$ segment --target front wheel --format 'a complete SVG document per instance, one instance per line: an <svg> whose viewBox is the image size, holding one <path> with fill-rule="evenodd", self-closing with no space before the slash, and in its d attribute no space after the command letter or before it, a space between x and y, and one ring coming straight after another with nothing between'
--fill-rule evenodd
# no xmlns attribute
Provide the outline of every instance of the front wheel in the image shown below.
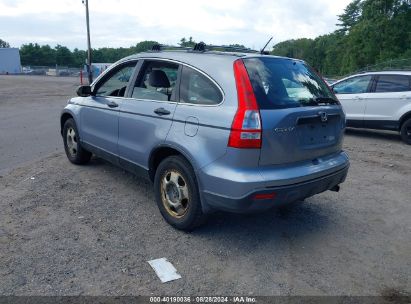
<svg viewBox="0 0 411 304"><path fill-rule="evenodd" d="M92 154L84 149L81 144L79 140L78 131L74 120L70 117L65 123L63 127L63 136L64 146L67 157L69 161L75 164L84 164L88 162L91 158Z"/></svg>
<svg viewBox="0 0 411 304"><path fill-rule="evenodd" d="M169 224L178 229L186 231L190 231L202 224L205 220L205 216L202 211L198 187L194 172L190 164L185 159L180 156L172 156L163 160L158 167L155 175L154 186L156 201L162 215Z"/></svg>
<svg viewBox="0 0 411 304"><path fill-rule="evenodd" d="M406 143L406 144L411 145L411 118L407 120L402 124L400 132L402 140Z"/></svg>

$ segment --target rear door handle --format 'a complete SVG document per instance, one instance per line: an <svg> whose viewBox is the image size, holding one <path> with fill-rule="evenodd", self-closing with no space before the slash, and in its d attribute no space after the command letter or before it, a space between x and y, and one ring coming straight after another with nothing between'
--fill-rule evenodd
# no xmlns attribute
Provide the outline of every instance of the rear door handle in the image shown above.
<svg viewBox="0 0 411 304"><path fill-rule="evenodd" d="M161 107L162 108L158 108L154 110L154 114L155 112L156 114L161 116L166 115L172 114L171 113L171 112Z"/></svg>
<svg viewBox="0 0 411 304"><path fill-rule="evenodd" d="M111 108L115 108L119 106L118 105L116 102L112 101L111 101L107 103L107 106Z"/></svg>
<svg viewBox="0 0 411 304"><path fill-rule="evenodd" d="M361 101L365 98L359 96L355 96L355 100L356 99L360 101Z"/></svg>

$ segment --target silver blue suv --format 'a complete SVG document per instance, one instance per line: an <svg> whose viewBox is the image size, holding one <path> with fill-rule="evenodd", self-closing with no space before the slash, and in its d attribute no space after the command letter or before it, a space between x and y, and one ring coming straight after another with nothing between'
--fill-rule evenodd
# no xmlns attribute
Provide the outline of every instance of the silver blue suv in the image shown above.
<svg viewBox="0 0 411 304"><path fill-rule="evenodd" d="M112 65L89 86L82 86L77 90L78 97L70 99L61 116L61 130L68 159L75 164L83 164L89 161L92 153L132 172L146 176L153 182L157 204L165 220L178 229L191 230L203 222L207 214L217 210L236 212L255 212L303 199L328 190L337 191L347 175L349 160L342 147L346 116L335 96L317 73L301 60L270 56L257 52L246 53L240 50L229 52L208 50L204 46L193 50L166 51L158 49L125 58Z"/></svg>

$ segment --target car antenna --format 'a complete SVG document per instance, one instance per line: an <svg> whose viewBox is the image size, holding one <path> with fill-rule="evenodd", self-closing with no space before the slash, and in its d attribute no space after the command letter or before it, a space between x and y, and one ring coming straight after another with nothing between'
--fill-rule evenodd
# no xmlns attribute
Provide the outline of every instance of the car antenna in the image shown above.
<svg viewBox="0 0 411 304"><path fill-rule="evenodd" d="M272 36L265 45L260 51L260 54L264 55L262 54L268 54L268 52L265 52L265 48L266 48L273 38Z"/></svg>

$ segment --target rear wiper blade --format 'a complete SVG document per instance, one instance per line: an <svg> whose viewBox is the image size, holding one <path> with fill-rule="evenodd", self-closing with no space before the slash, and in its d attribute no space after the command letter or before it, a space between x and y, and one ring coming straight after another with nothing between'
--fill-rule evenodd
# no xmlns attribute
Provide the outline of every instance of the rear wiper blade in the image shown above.
<svg viewBox="0 0 411 304"><path fill-rule="evenodd" d="M302 107L303 106L317 106L319 104L316 99L311 98L309 99L300 99L299 101Z"/></svg>
<svg viewBox="0 0 411 304"><path fill-rule="evenodd" d="M301 99L299 101L302 106L316 106L328 104L339 104L339 101L331 97L315 97L317 98Z"/></svg>

